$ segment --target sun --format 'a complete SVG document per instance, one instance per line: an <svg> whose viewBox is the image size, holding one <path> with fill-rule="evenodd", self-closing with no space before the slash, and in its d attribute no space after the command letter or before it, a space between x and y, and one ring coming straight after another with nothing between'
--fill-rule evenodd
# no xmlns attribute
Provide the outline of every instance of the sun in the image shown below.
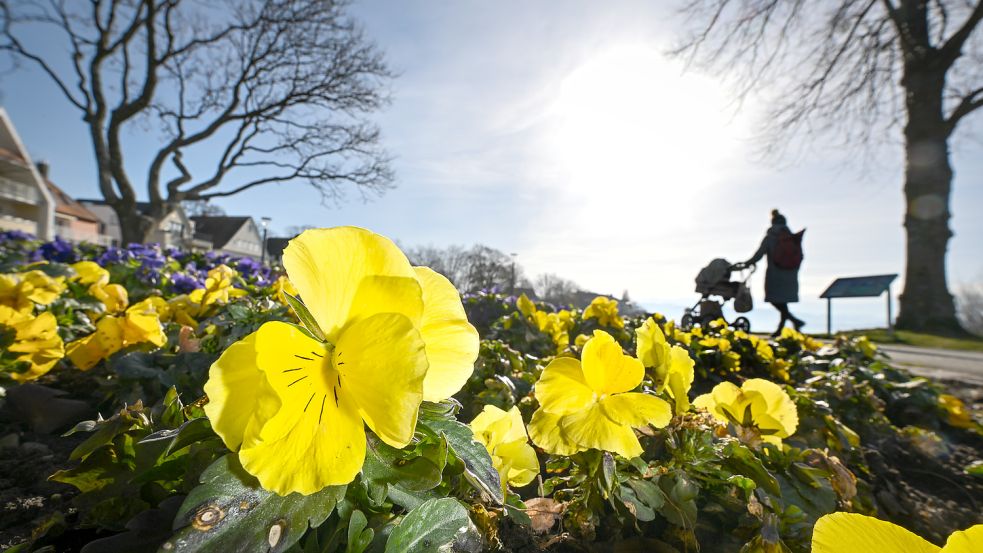
<svg viewBox="0 0 983 553"><path fill-rule="evenodd" d="M551 108L552 130L546 144L552 161L562 173L564 185L574 191L605 190L638 200L673 197L681 206L719 179L723 165L736 153L740 143L739 136L743 131L732 116L733 109L721 84L710 77L684 72L680 63L669 60L655 48L642 45L628 45L609 49L585 61L563 79Z"/></svg>

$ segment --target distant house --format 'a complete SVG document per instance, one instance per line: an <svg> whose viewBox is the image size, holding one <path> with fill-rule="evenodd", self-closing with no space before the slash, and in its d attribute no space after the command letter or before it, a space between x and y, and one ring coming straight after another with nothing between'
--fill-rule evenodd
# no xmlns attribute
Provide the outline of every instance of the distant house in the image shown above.
<svg viewBox="0 0 983 553"><path fill-rule="evenodd" d="M0 230L17 230L33 234L42 239L51 239L53 234L55 202L17 133L5 110L0 107Z"/></svg>
<svg viewBox="0 0 983 553"><path fill-rule="evenodd" d="M262 255L262 238L258 227L254 220L250 217L218 216L200 216L192 218L197 238L211 241L213 250L233 255L260 259Z"/></svg>
<svg viewBox="0 0 983 553"><path fill-rule="evenodd" d="M271 265L282 265L282 258L284 250L292 238L273 237L269 237L266 242L267 254L266 258Z"/></svg>
<svg viewBox="0 0 983 553"><path fill-rule="evenodd" d="M155 242L165 246L170 246L195 250L205 250L210 249L211 244L196 242L194 223L188 218L183 209L177 207L169 213L157 226L148 242ZM80 199L79 202L89 210L98 216L101 221L103 234L107 236L111 245L120 246L122 241L122 235L118 217L112 207L103 200L93 199ZM136 206L139 212L146 215L150 213L150 204L145 202L138 202Z"/></svg>
<svg viewBox="0 0 983 553"><path fill-rule="evenodd" d="M97 215L70 196L48 179L48 167L46 163L39 162L37 166L38 172L55 202L54 225L54 235L62 239L71 242L88 242L103 245L110 245L110 238L102 232L103 223Z"/></svg>

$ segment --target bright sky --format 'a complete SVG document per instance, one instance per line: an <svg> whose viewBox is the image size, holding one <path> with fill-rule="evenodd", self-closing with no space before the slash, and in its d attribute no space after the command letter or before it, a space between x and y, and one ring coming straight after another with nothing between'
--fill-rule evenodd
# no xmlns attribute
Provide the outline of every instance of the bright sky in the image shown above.
<svg viewBox="0 0 983 553"><path fill-rule="evenodd" d="M552 271L589 289L618 296L627 289L636 301L678 319L685 305L694 303L693 280L700 268L716 256L738 261L751 256L766 230L771 208L781 208L795 229L807 227L799 304L792 308L817 331L825 328L825 302L817 296L835 277L903 272L904 251L901 149L895 136L863 174L853 152L816 148L779 164L763 164L752 155L757 108L753 101L735 114L729 90L714 76L684 73L679 62L663 57L681 27L670 2L645 0L541 2L515 0L446 2L362 0L353 9L400 75L393 85L394 103L378 118L387 148L396 156L397 188L374 202L321 207L317 193L301 185L257 189L219 203L230 214L272 217L274 230L296 225L361 225L409 244L485 244L517 256L529 276ZM0 97L34 158L50 161L53 180L75 197L97 196L90 146L78 114L38 74L21 72L2 79ZM983 165L983 116L977 114L961 131L954 148L953 238L949 249L950 285L983 279ZM876 300L839 300L833 322L838 329L884 325L884 298ZM758 330L771 329L778 317L763 301L762 270L752 281L757 307L751 320ZM137 160L151 150L154 136L136 127L129 138Z"/></svg>

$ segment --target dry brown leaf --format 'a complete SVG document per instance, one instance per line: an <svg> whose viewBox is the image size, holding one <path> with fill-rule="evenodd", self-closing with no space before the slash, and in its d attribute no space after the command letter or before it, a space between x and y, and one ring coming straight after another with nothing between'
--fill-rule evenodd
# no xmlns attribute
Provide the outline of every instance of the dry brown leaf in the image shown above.
<svg viewBox="0 0 983 553"><path fill-rule="evenodd" d="M531 518L533 530L537 533L542 534L549 532L559 519L564 509L564 504L557 502L550 498L543 498L533 498L525 501L526 509L526 514Z"/></svg>

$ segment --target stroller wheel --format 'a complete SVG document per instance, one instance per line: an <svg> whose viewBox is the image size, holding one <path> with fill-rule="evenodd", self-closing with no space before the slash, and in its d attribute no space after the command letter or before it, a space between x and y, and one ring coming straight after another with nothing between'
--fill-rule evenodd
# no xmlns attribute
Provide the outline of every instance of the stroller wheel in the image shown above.
<svg viewBox="0 0 983 553"><path fill-rule="evenodd" d="M736 330L740 330L746 332L750 332L750 322L748 318L741 316L734 320L731 326Z"/></svg>
<svg viewBox="0 0 983 553"><path fill-rule="evenodd" d="M688 330L692 328L693 324L693 316L687 313L681 318L680 323L680 328L683 330Z"/></svg>

